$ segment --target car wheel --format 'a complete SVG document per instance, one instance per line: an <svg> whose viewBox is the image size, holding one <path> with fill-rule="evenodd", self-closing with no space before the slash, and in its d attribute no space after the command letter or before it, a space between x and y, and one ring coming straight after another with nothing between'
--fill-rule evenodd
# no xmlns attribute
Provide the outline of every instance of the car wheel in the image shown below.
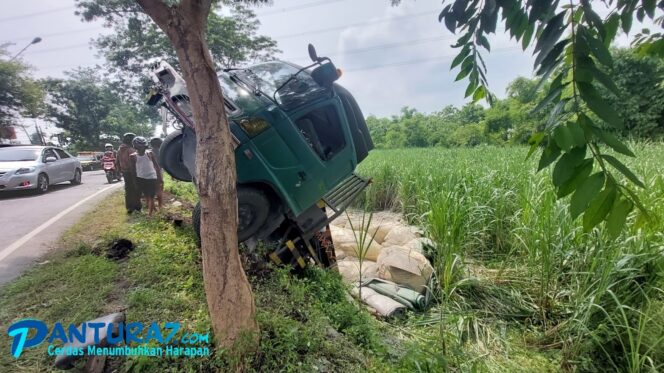
<svg viewBox="0 0 664 373"><path fill-rule="evenodd" d="M74 177L71 181L70 179L71 184L76 185L82 184L81 183L82 178L81 174L81 170L77 168L75 171Z"/></svg>
<svg viewBox="0 0 664 373"><path fill-rule="evenodd" d="M37 193L42 194L47 192L49 188L49 180L47 176L48 175L41 173L43 174L39 174L37 184Z"/></svg>

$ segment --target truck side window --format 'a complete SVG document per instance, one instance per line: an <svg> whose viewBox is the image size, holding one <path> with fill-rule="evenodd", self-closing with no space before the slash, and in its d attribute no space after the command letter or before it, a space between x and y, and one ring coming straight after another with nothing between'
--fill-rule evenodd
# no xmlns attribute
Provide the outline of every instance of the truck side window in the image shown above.
<svg viewBox="0 0 664 373"><path fill-rule="evenodd" d="M309 145L319 156L323 160L329 160L345 146L344 134L341 125L339 116L334 106L329 105L315 109L296 120L295 122L299 130Z"/></svg>

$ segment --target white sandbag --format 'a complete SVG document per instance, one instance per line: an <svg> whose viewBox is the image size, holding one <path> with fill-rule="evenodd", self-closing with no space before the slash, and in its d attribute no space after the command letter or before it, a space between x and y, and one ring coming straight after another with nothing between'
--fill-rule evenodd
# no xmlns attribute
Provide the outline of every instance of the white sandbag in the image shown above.
<svg viewBox="0 0 664 373"><path fill-rule="evenodd" d="M384 317L395 317L403 315L405 313L406 307L402 304L384 295L378 293L372 289L367 287L362 287L361 294L361 301L377 311L376 312ZM353 292L355 296L360 296L359 287L354 287Z"/></svg>
<svg viewBox="0 0 664 373"><path fill-rule="evenodd" d="M400 222L387 221L382 222L377 222L376 224L372 224L374 229L375 234L374 239L377 243L383 244L386 240L387 235L394 229L400 226Z"/></svg>
<svg viewBox="0 0 664 373"><path fill-rule="evenodd" d="M360 280L360 267L359 260L352 258L347 258L337 262L339 272L346 283L353 284L357 284ZM362 264L362 280L378 277L378 265L372 261L364 261Z"/></svg>
<svg viewBox="0 0 664 373"><path fill-rule="evenodd" d="M409 241L402 246L404 249L411 250L415 251L421 254L425 253L424 252L424 245L426 245L430 246L429 242L431 241L429 239L423 238L420 237Z"/></svg>
<svg viewBox="0 0 664 373"><path fill-rule="evenodd" d="M433 268L427 259L420 253L416 251L398 246L391 246L383 249L377 260L379 278L387 280L410 288L421 293L424 292L433 272Z"/></svg>
<svg viewBox="0 0 664 373"><path fill-rule="evenodd" d="M383 244L385 246L393 246L395 245L402 246L408 242L418 238L417 231L407 226L401 225L395 225L389 232L385 237Z"/></svg>
<svg viewBox="0 0 664 373"><path fill-rule="evenodd" d="M333 228L331 227L332 238L336 252L343 251L346 256L359 257L361 253L358 249L358 241L361 237L362 232L357 232L354 234L352 230L338 227ZM365 244L365 250L367 251L364 256L366 260L375 261L383 248L378 242L372 241L366 249L367 241ZM370 239L370 235L365 238L368 242Z"/></svg>

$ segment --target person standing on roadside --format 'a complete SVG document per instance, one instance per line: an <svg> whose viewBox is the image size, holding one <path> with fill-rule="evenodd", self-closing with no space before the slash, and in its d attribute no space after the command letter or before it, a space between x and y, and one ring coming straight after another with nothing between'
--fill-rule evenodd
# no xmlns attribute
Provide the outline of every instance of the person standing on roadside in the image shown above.
<svg viewBox="0 0 664 373"><path fill-rule="evenodd" d="M160 148L163 142L161 138L155 137L150 140L150 145L151 151L158 164L159 154ZM163 191L164 189L163 174L161 174L161 168L160 171L160 181L157 186L157 192L156 196L158 205L160 209L163 207Z"/></svg>
<svg viewBox="0 0 664 373"><path fill-rule="evenodd" d="M157 186L162 183L161 171L157 161L153 153L149 151L146 151L149 145L145 137L134 137L132 144L137 153L130 154L130 158L136 172L136 178L138 189L142 195L146 200L148 208L148 215L152 216L155 209L155 205L154 200L157 195Z"/></svg>
<svg viewBox="0 0 664 373"><path fill-rule="evenodd" d="M132 133L126 133L123 137L122 143L119 147L118 152L118 165L124 179L125 195L125 205L128 213L141 210L142 206L138 189L137 190L136 175L134 165L130 156L136 152L132 147L132 142L136 135Z"/></svg>

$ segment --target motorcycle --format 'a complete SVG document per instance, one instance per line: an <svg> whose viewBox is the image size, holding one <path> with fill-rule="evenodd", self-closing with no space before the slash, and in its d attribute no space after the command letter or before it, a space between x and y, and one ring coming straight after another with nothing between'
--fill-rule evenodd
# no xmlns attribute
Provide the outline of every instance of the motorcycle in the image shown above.
<svg viewBox="0 0 664 373"><path fill-rule="evenodd" d="M116 180L121 182L121 176L116 167L115 159L111 158L104 157L102 160L103 168L105 172L107 180L109 184L113 183Z"/></svg>

